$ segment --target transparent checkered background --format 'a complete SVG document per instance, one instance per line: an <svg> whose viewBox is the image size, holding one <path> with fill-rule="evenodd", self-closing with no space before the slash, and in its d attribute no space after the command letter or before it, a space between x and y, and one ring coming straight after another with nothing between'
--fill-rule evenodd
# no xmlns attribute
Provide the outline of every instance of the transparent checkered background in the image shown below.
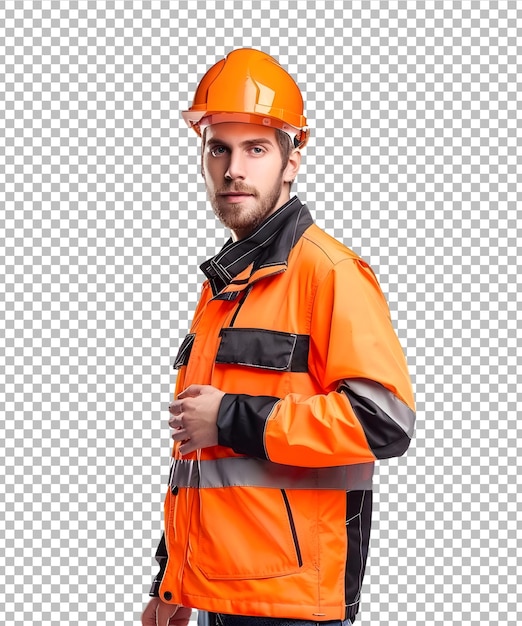
<svg viewBox="0 0 522 626"><path fill-rule="evenodd" d="M515 2L233 0L125 1L0 1L0 447L0 624L137 624L154 571L153 554L161 532L162 504L170 447L167 412L175 377L170 365L193 312L202 278L196 265L220 248L226 235L209 210L199 170L198 143L179 118L205 69L236 47L253 46L272 54L293 74L304 93L312 137L295 190L310 205L318 223L367 259L378 274L412 372L418 409L416 436L406 457L379 463L371 550L359 622L362 626L488 623L511 626L522 621L521 529L520 428L517 422L519 391L521 224L516 210L522 194L521 73L522 11Z"/></svg>

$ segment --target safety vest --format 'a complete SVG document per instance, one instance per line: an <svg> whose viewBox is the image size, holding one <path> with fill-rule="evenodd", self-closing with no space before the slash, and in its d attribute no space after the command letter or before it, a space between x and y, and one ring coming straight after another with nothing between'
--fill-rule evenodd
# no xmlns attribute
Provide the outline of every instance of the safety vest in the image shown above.
<svg viewBox="0 0 522 626"><path fill-rule="evenodd" d="M302 204L271 245L263 250L263 263L255 260L218 291L212 289L212 279L205 283L189 334L180 348L175 365L178 370L176 394L191 384L210 384L226 392L218 420L228 444L211 447L181 458L174 447L165 506L165 538L168 560L158 593L163 600L213 612L295 618L322 621L356 616L369 539L373 462L378 458L400 454L407 448L413 427L413 397L405 360L390 320L388 308L373 272L359 257L310 222L296 241L291 238L298 225L311 218Z"/></svg>

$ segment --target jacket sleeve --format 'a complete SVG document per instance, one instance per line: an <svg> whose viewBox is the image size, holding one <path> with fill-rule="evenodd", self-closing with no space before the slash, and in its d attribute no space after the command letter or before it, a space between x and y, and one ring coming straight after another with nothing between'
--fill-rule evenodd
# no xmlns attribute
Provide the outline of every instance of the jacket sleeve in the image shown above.
<svg viewBox="0 0 522 626"><path fill-rule="evenodd" d="M226 394L221 403L218 418L219 443L233 448L236 452L267 459L277 463L313 467L354 464L402 455L408 447L412 436L415 416L413 394L404 355L391 322L388 306L371 268L361 259L347 259L335 264L318 287L314 300L310 330L309 371L324 392L310 397L292 393L283 398Z"/></svg>

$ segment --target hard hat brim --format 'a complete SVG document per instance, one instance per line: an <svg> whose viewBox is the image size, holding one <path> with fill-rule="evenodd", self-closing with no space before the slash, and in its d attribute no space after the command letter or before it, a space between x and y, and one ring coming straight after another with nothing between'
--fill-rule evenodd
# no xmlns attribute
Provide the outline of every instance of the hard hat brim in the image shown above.
<svg viewBox="0 0 522 626"><path fill-rule="evenodd" d="M182 112L183 118L189 127L193 128L196 133L201 136L203 129L211 125L222 123L243 123L252 124L279 129L288 134L292 141L296 147L304 147L308 140L310 130L306 127L302 128L297 128L279 119L272 116L240 112L212 112L188 110Z"/></svg>

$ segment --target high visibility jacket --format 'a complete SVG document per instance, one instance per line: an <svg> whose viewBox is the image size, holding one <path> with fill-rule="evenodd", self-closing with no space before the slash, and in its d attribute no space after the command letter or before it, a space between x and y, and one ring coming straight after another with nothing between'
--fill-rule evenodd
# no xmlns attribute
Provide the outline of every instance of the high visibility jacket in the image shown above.
<svg viewBox="0 0 522 626"><path fill-rule="evenodd" d="M158 594L166 601L213 612L316 620L353 619L357 611L369 540L373 463L376 459L399 455L407 449L413 432L414 401L404 356L391 323L388 307L372 270L362 259L314 225L306 207L294 197L282 210L289 212L278 232L249 265L219 290L211 279L204 284L192 326L178 353L175 366L179 368L176 394L191 384L210 384L225 392L218 415L219 445L180 458L175 445L165 505L165 560Z"/></svg>

